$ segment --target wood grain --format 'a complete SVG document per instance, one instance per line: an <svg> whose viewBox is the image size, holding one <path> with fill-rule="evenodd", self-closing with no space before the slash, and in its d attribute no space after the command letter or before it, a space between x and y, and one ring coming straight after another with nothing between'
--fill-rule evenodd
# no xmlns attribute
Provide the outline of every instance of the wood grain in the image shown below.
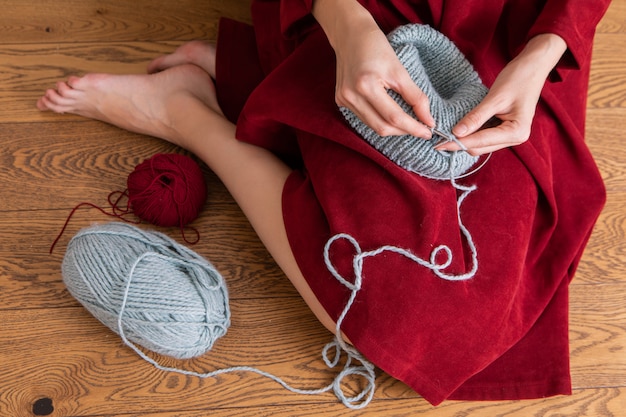
<svg viewBox="0 0 626 417"><path fill-rule="evenodd" d="M249 0L180 0L175 2L164 0L153 0L149 2L139 3L116 1L97 1L65 0L61 2L52 2L45 0L35 0L26 2L18 0L4 0L2 22L0 29L0 43L42 43L102 41L107 42L129 42L141 40L173 40L214 39L216 35L218 19L223 16L249 22Z"/></svg>
<svg viewBox="0 0 626 417"><path fill-rule="evenodd" d="M205 379L162 372L145 363L129 349L123 346L121 340L81 308L77 307L55 309L53 315L46 309L15 310L3 313L8 326L0 340L4 348L0 356L0 373L12 381L11 388L0 395L0 402L15 403L24 395L36 396L29 387L34 386L43 394L53 398L76 397L77 392L93 401L93 396L107 400L105 404L97 403L98 410L91 409L89 403L57 403L69 415L107 414L148 402L153 394L166 403L161 409L201 408L207 400L216 408L271 406L278 397L282 406L310 401L307 397L286 392L273 382L252 374L240 373ZM298 387L321 387L328 383L334 374L325 369L319 354L321 347L330 339L330 334L319 325L298 299L286 300L240 300L231 304L234 320L228 334L220 339L212 351L195 360L178 361L151 354L163 365L201 372L221 367L240 365L254 365L281 376ZM608 291L598 288L586 289L572 295L572 374L585 376L575 379L575 390L589 393L601 388L610 389L620 385L626 368L626 356L615 356L616 351L623 352L626 345L623 323L626 319L626 308L623 304L626 290L623 285L615 285ZM380 401L414 398L413 406L425 405L423 401L396 380L381 376L375 398ZM332 402L332 396L326 395L311 401ZM527 410L530 405L521 403L514 407ZM486 406L479 403L475 406L481 410ZM568 398L566 402L577 404L575 400ZM12 363L23 364L17 369ZM68 381L68 374L76 376Z"/></svg>
<svg viewBox="0 0 626 417"><path fill-rule="evenodd" d="M52 255L48 251L71 209L84 200L105 207L109 192L124 189L128 173L140 162L159 152L184 152L164 141L126 132L109 125L75 116L40 112L34 107L38 97L59 80L89 72L144 73L148 61L191 39L216 39L219 15L250 22L249 0L159 0L130 2L119 0L5 0L0 15L0 202L0 398L0 417L33 417L33 404L40 398L50 398L55 409L50 416L108 417L305 416L402 416L473 417L516 416L621 417L626 409L626 184L626 135L623 128L626 110L626 2L614 0L596 32L588 99L587 140L607 187L607 204L594 230L570 289L570 346L574 395L535 400L483 402L448 401L434 408L404 384L378 371L375 400L364 410L348 411L331 393L312 397L289 393L275 383L253 374L237 373L206 379L159 371L139 358L116 334L99 323L65 290L60 267L68 240L82 227L112 219L93 209L78 209ZM320 325L272 259L219 179L203 166L209 194L207 205L193 225L200 231L201 241L192 248L210 260L227 279L233 317L231 328L209 353L193 360L179 361L151 353L161 364L200 372L233 365L253 365L283 377L297 387L316 388L327 384L335 374L322 363L320 351L332 335ZM158 228L178 241L183 242L179 230ZM352 380L349 391L359 385Z"/></svg>
<svg viewBox="0 0 626 417"><path fill-rule="evenodd" d="M597 34L595 44L592 54L592 70L590 74L590 80L588 98L588 108L622 108L626 107L626 72L623 70L626 65L626 58L623 54L615 53L620 50L626 50L626 40L623 35L611 34Z"/></svg>
<svg viewBox="0 0 626 417"><path fill-rule="evenodd" d="M626 211L622 209L626 203L626 192L613 192L608 195L608 199L604 209L595 227L588 245L585 250L572 285L587 284L593 283L600 284L620 282L626 284L626 276L624 272L624 261L626 257Z"/></svg>
<svg viewBox="0 0 626 417"><path fill-rule="evenodd" d="M597 27L597 33L612 33L621 34L626 33L626 22L624 18L626 15L626 2L619 0L613 0L610 5L606 14Z"/></svg>
<svg viewBox="0 0 626 417"><path fill-rule="evenodd" d="M624 131L622 124L626 113L626 108L623 107L619 108L597 109L589 109L587 112L587 125L586 132L587 142L597 164L600 170L606 186L609 193L626 191L626 158L622 157L620 150L623 149Z"/></svg>

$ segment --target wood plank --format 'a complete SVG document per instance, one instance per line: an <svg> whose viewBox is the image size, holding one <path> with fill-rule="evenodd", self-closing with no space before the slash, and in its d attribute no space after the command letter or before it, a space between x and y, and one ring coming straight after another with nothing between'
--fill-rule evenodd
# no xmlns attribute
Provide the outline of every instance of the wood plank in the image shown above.
<svg viewBox="0 0 626 417"><path fill-rule="evenodd" d="M243 372L206 379L163 373L142 360L128 348L122 347L119 337L106 329L81 308L65 308L52 311L43 309L2 312L3 317L9 325L2 337L3 350L0 354L0 374L12 384L0 393L0 404L20 404L23 398L45 395L58 401L60 415L114 414L120 410L146 411L158 399L159 409L172 411L177 409L200 408L209 403L221 407L243 407L274 404L278 395L283 398L285 404L302 402L307 397L286 392L277 384L264 378ZM321 349L330 339L330 335L301 304L299 300L276 300L270 302L257 300L252 308L249 303L231 303L234 320L228 335L219 341L210 353L196 360L182 361L160 358L162 364L198 371L231 365L254 365L281 376L297 386L317 388L326 385L334 372L326 370L320 356ZM270 308L273 312L271 318L264 313ZM13 335L10 339L5 338L7 333ZM15 368L14 363L24 364Z"/></svg>
<svg viewBox="0 0 626 417"><path fill-rule="evenodd" d="M57 43L61 42L116 41L131 42L139 40L174 40L215 39L218 19L223 16L245 21L250 21L249 0L181 0L174 2L166 0L155 0L138 4L121 0L98 1L94 0L65 0L61 3L44 0L34 0L26 2L18 0L4 0L0 33L0 43Z"/></svg>
<svg viewBox="0 0 626 417"><path fill-rule="evenodd" d="M626 212L622 209L626 204L626 192L614 192L609 194L606 205L594 229L590 240L585 250L572 285L587 284L601 284L619 282L626 282L626 265L624 261L626 257Z"/></svg>
<svg viewBox="0 0 626 417"><path fill-rule="evenodd" d="M570 336L571 370L573 386L577 388L606 387L626 387L626 308L623 303L626 298L626 284L591 285L571 286L570 291Z"/></svg>
<svg viewBox="0 0 626 417"><path fill-rule="evenodd" d="M626 108L626 73L623 68L626 68L626 54L617 51L626 51L626 37L612 34L598 34L593 48L587 107L592 108L605 108L610 107L614 108L618 107L622 108Z"/></svg>
<svg viewBox="0 0 626 417"><path fill-rule="evenodd" d="M4 230L0 245L0 309L17 309L63 307L75 305L62 283L61 265L67 243L79 230L95 223L110 221L107 217L94 210L78 211L53 253L49 254L50 246L60 231L68 212L64 210L54 211L16 212L0 221L0 227ZM231 299L299 297L292 285L275 263L239 209L232 203L230 207L225 204L215 206L194 223L200 232L201 240L195 245L186 244L177 229L140 225L140 227L165 233L209 260L225 278L230 291Z"/></svg>
<svg viewBox="0 0 626 417"><path fill-rule="evenodd" d="M605 15L597 27L597 33L613 33L622 34L626 33L626 2L619 0L613 0L610 5Z"/></svg>
<svg viewBox="0 0 626 417"><path fill-rule="evenodd" d="M437 407L430 406L425 401L412 399L386 400L375 400L364 410L350 411L340 404L328 402L265 406L250 408L237 407L227 408L220 408L212 406L209 401L200 408L189 408L171 412L161 412L153 410L143 412L121 411L114 412L116 417L290 417L311 417L378 416L412 417L417 415L427 417L491 417L495 416L524 417L564 416L571 417L621 417L626 403L626 391L622 388L601 388L574 391L573 396L557 397L535 400L473 403L458 401L445 402ZM6 409L16 417L31 417L31 403L25 402L19 406ZM100 413L95 414L81 414L82 417L107 417ZM154 403L153 408L158 407L159 403ZM150 409L149 404L145 408Z"/></svg>
<svg viewBox="0 0 626 417"><path fill-rule="evenodd" d="M186 153L180 148L161 140L131 133L97 121L86 121L60 124L39 123L35 125L15 124L0 124L0 135L8 139L0 152L1 169L0 178L7 184L4 189L11 198L6 199L6 204L1 208L5 211L71 208L84 200L100 205L105 204L110 192L125 190L128 176L138 164L158 153ZM198 164L204 169L209 195L214 200L232 200L217 178L202 164Z"/></svg>
<svg viewBox="0 0 626 417"><path fill-rule="evenodd" d="M66 79L71 75L79 75L91 72L101 72L118 74L133 73L144 73L147 63L158 56L172 51L183 42L169 41L116 42L109 41L105 43L70 43L55 45L28 45L14 44L4 46L0 52L0 81L6 86L0 94L0 105L4 110L0 116L0 122L24 121L57 121L76 120L77 116L68 116L64 118L48 113L39 113L33 105L45 89L53 87L57 81ZM626 50L626 40L619 36L599 34L593 57L588 106L592 108L626 107L626 75L623 69L626 65L626 59L623 54L615 54L616 50Z"/></svg>
<svg viewBox="0 0 626 417"><path fill-rule="evenodd" d="M620 156L626 151L626 135L622 126L624 120L626 120L626 109L589 109L587 112L586 135L586 140L592 154L601 172L604 181L609 193L614 192L626 191L626 160Z"/></svg>
<svg viewBox="0 0 626 417"><path fill-rule="evenodd" d="M91 415L114 414L119 410L151 412L150 405L158 401L160 411L203 409L207 403L216 408L249 407L270 407L278 397L282 407L301 404L335 403L332 395L311 397L289 393L273 382L248 373L229 374L212 379L202 379L158 371L123 346L120 338L100 324L81 307L48 310L42 309L2 311L3 330L0 334L0 374L12 384L0 393L0 405L7 407L27 407L34 399L44 396L54 399L61 415ZM211 352L194 360L178 361L151 354L162 364L190 370L203 371L226 366L252 364L284 377L295 385L306 387L324 386L333 375L321 362L319 351L331 335L316 322L300 300L247 300L230 303L234 320L228 334L218 341ZM625 386L626 358L623 354L626 341L623 325L626 319L626 306L622 303L626 293L626 285L596 286L572 293L572 369L576 390L602 396L607 403L613 401L617 393L609 388ZM379 380L375 403L389 399L414 398L414 407L423 407L425 403L400 383L382 375ZM499 402L502 408L533 410L533 401L525 402ZM576 405L577 399L552 400L555 408ZM472 403L472 409L490 408L489 403ZM602 386L609 390L593 390ZM388 407L395 407L386 401Z"/></svg>
<svg viewBox="0 0 626 417"><path fill-rule="evenodd" d="M48 210L16 212L0 219L0 228L4 230L0 248L0 309L66 306L72 303L61 282L60 266L67 242L82 228L97 222L108 222L109 218L92 209L78 210L52 255L48 252L70 210ZM295 291L270 256L235 204L231 203L212 203L194 224L201 232L201 242L189 247L210 260L227 280L233 298L296 296ZM572 286L626 282L625 266L623 261L626 251L625 214L621 209L626 203L626 195L622 194L619 200L610 200L595 229ZM183 244L180 234L176 229L142 225L146 229L162 231Z"/></svg>
<svg viewBox="0 0 626 417"><path fill-rule="evenodd" d="M20 191L6 190L15 196L3 206L2 210L12 210L25 207L40 208L61 207L57 204L43 206L61 195L70 204L77 199L72 195L89 196L91 192L102 192L102 187L112 191L124 186L127 177L137 164L159 152L181 152L180 148L160 140L128 132L100 122L83 119L79 122L72 122L63 115L55 115L60 123L41 123L31 126L21 123L0 123L0 137L7 138L0 152L0 159L3 163L0 176L6 187L18 187ZM587 142L602 173L608 191L626 191L626 161L619 157L619 150L626 148L620 123L626 115L626 109L589 109L587 119ZM39 191L43 199L39 199L36 206L32 206L34 191ZM37 186L38 190L24 190L24 186ZM42 187L48 189L48 195L41 193ZM97 190L92 188L97 184L102 184ZM89 186L91 190L80 190Z"/></svg>

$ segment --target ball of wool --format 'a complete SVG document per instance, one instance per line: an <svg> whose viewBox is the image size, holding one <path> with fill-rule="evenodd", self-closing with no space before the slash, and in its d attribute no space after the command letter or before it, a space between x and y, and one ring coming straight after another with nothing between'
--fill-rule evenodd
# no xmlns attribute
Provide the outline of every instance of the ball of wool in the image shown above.
<svg viewBox="0 0 626 417"><path fill-rule="evenodd" d="M125 223L114 222L82 229L71 239L62 263L63 280L70 293L95 317L112 330L119 334L121 329L125 338L152 351L181 359L199 356L210 350L216 340L225 334L230 323L230 315L227 289L223 278L208 261L161 233L143 230Z"/></svg>
<svg viewBox="0 0 626 417"><path fill-rule="evenodd" d="M138 165L128 177L127 183L129 203L136 215L140 218L158 226L168 227L175 226L183 227L197 218L207 197L206 184L201 170L197 163L189 156L178 154L158 154Z"/></svg>
<svg viewBox="0 0 626 417"><path fill-rule="evenodd" d="M482 100L488 91L471 65L455 45L442 34L429 26L418 24L411 24L398 27L388 35L388 40L412 79L430 100L430 110L439 130L448 133L459 120ZM364 123L349 109L342 107L341 111L348 122L361 136L384 155L401 167L430 178L447 179L464 175L479 159L464 151L450 152L435 150L436 137L430 140L410 135L388 136L382 137ZM389 94L401 107L407 113L416 118L411 106L396 91L388 90Z"/></svg>

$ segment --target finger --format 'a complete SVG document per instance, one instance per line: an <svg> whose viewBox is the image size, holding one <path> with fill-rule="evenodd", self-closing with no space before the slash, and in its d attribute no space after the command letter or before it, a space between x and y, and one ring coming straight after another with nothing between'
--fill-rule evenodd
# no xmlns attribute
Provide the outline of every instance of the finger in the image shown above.
<svg viewBox="0 0 626 417"><path fill-rule="evenodd" d="M477 155L495 151L506 147L515 146L520 144L527 140L530 132L525 130L519 122L513 121L506 121L496 127L481 130L471 135L459 140L468 148L468 154ZM436 147L437 150L442 150L453 151L460 150L460 146L453 142Z"/></svg>
<svg viewBox="0 0 626 417"><path fill-rule="evenodd" d="M359 100L357 103L345 104L339 101L338 100L338 105L347 108L355 114L359 120L376 132L379 136L405 135L405 132L392 126L385 121L374 107L364 100Z"/></svg>
<svg viewBox="0 0 626 417"><path fill-rule="evenodd" d="M402 109L398 103L385 92L378 100L374 101L376 108L387 123L396 130L400 130L403 134L407 134L423 138L430 139L432 135L430 130L423 120L416 115L418 119L412 116ZM428 120L431 126L435 126L431 116ZM407 103L411 103L409 100Z"/></svg>
<svg viewBox="0 0 626 417"><path fill-rule="evenodd" d="M403 98L412 108L419 121L429 127L435 127L435 122L430 111L430 103L428 98L420 88L415 84L406 71L406 77L402 83L398 87L394 88L394 91L398 92Z"/></svg>
<svg viewBox="0 0 626 417"><path fill-rule="evenodd" d="M477 156L493 152L510 146L512 145L506 144L500 144L496 145L474 148L467 148L466 151L469 154L473 156ZM458 151L462 149L456 144L447 144L443 146L439 146L434 149L441 151Z"/></svg>
<svg viewBox="0 0 626 417"><path fill-rule="evenodd" d="M430 139L432 135L431 130L421 121L407 113L386 91L381 89L379 94L373 95L370 102L372 107L374 107L387 126L382 126L383 132L377 131L381 136L385 136L384 131L388 129L401 132L400 134L407 134L423 138Z"/></svg>
<svg viewBox="0 0 626 417"><path fill-rule="evenodd" d="M487 97L473 109L469 112L453 127L452 132L456 137L465 137L475 133L484 125L496 115L496 109L490 105L491 101Z"/></svg>
<svg viewBox="0 0 626 417"><path fill-rule="evenodd" d="M337 98L337 105L349 108L360 120L375 131L379 136L396 136L409 134L421 137L430 138L431 134L430 129L423 125L408 114L387 94L386 90L381 88L382 94L370 94L371 102L361 97L364 96L353 96L350 101ZM376 106L372 105L372 101Z"/></svg>

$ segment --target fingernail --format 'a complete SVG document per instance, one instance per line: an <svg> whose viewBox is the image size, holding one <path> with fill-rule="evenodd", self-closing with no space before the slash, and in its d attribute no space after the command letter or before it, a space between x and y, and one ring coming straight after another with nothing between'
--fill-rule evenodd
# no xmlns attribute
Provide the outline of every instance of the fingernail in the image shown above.
<svg viewBox="0 0 626 417"><path fill-rule="evenodd" d="M460 124L460 125L455 126L453 130L453 133L458 136L462 136L468 131L468 127L464 124Z"/></svg>

